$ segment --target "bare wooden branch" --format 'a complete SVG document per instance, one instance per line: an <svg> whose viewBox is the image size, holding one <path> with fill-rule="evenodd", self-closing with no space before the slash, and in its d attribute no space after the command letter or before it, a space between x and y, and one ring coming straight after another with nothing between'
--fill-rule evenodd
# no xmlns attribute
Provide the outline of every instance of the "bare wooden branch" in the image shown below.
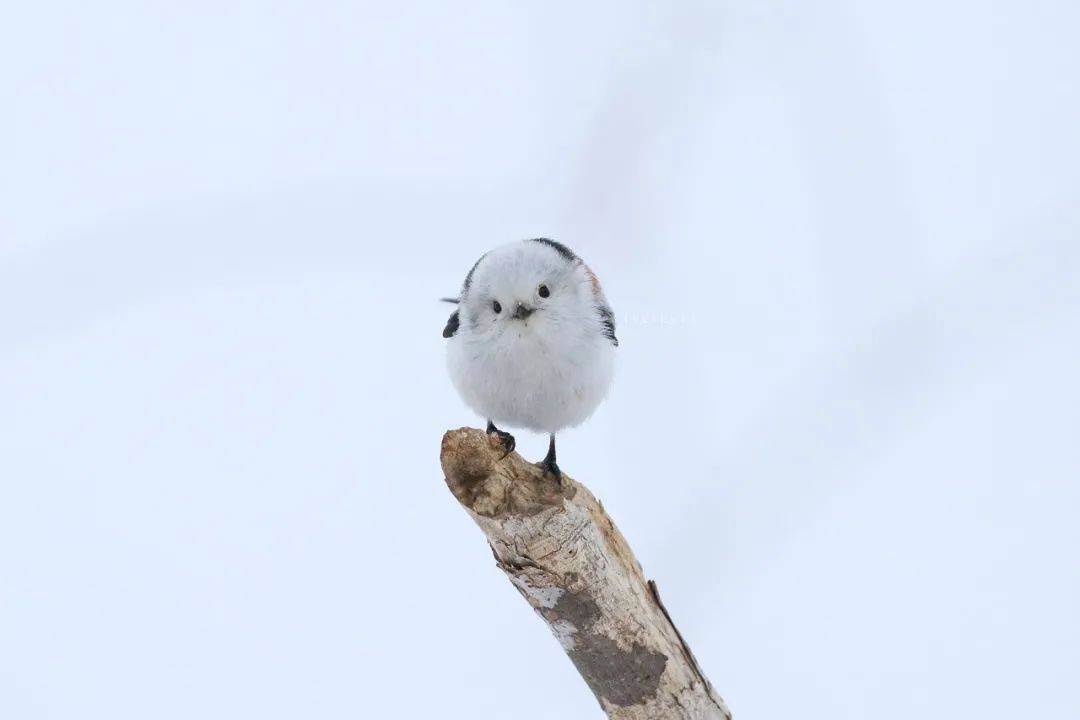
<svg viewBox="0 0 1080 720"><path fill-rule="evenodd" d="M626 541L591 492L564 473L562 483L513 453L505 457L497 439L477 429L464 428L447 432L442 440L441 461L448 487L484 532L501 570L548 625L610 718L621 720L730 720L731 716L722 699L714 692L661 602L654 582L647 582Z"/></svg>

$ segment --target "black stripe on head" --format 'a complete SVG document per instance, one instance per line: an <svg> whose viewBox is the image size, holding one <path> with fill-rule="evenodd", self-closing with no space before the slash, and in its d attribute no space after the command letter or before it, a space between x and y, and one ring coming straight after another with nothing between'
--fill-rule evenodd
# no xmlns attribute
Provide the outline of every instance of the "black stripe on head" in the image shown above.
<svg viewBox="0 0 1080 720"><path fill-rule="evenodd" d="M574 252L561 243L551 239L545 238L534 238L529 241L540 243L549 246L558 252L568 263L572 263L578 259Z"/></svg>
<svg viewBox="0 0 1080 720"><path fill-rule="evenodd" d="M471 285L474 273L479 265L481 263L488 253L484 253L476 262L469 271L465 279L461 293L462 299L466 294Z"/></svg>
<svg viewBox="0 0 1080 720"><path fill-rule="evenodd" d="M459 328L459 312L455 310L450 316L442 333L443 338L450 338L456 333Z"/></svg>
<svg viewBox="0 0 1080 720"><path fill-rule="evenodd" d="M598 309L603 327L602 334L610 340L613 345L617 347L619 343L615 333L615 318L612 310L605 305L601 305Z"/></svg>

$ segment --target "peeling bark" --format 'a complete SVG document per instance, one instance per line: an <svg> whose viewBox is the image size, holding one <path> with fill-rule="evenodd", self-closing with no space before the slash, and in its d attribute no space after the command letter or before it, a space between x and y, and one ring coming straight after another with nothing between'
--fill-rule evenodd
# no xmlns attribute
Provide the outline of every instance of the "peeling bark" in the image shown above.
<svg viewBox="0 0 1080 720"><path fill-rule="evenodd" d="M660 599L654 582L648 582L627 543L592 493L564 473L562 484L513 452L504 458L499 441L479 430L464 428L447 432L442 441L441 462L448 487L486 535L500 569L548 625L610 718L621 720L730 720L731 714L703 674Z"/></svg>

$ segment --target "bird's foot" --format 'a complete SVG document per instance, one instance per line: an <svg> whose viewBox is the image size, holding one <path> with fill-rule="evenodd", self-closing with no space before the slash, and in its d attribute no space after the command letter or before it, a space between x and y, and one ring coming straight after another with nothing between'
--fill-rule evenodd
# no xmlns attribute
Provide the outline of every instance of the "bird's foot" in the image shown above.
<svg viewBox="0 0 1080 720"><path fill-rule="evenodd" d="M545 474L554 477L558 482L561 488L563 484L563 478L562 473L556 462L553 460L546 459L538 464L543 470Z"/></svg>
<svg viewBox="0 0 1080 720"><path fill-rule="evenodd" d="M549 447L548 452L544 459L538 465L543 469L546 476L549 475L554 477L558 483L559 487L563 488L563 480L561 471L556 462L556 438L553 432L549 437Z"/></svg>
<svg viewBox="0 0 1080 720"><path fill-rule="evenodd" d="M516 444L515 438L508 432L497 429L494 425L489 423L487 430L488 435L495 435L499 440L504 452L500 459L500 461L506 458L510 453L514 451Z"/></svg>

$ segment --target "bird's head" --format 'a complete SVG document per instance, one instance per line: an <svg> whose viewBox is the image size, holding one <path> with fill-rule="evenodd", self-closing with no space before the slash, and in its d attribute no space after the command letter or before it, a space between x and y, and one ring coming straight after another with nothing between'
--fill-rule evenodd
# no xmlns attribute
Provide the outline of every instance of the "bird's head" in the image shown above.
<svg viewBox="0 0 1080 720"><path fill-rule="evenodd" d="M527 241L514 243L495 249L482 257L467 278L460 301L459 312L472 331L493 337L537 335L567 326L576 320L589 317L595 304L587 268L571 252L560 245L546 241Z"/></svg>

